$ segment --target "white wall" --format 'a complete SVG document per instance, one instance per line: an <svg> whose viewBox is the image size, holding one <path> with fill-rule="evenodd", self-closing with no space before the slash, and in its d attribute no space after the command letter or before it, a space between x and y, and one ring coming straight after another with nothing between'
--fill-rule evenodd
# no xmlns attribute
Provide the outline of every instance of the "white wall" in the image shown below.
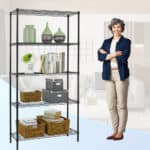
<svg viewBox="0 0 150 150"><path fill-rule="evenodd" d="M7 10L9 9L10 5L10 0L0 0L0 9Z"/></svg>
<svg viewBox="0 0 150 150"><path fill-rule="evenodd" d="M7 55L6 50L6 45L5 30L5 18L4 11L0 9L0 23L1 21L0 26L0 34L1 32L0 41L0 74L5 74L6 73L6 69L5 69L7 64L6 63L6 59Z"/></svg>
<svg viewBox="0 0 150 150"><path fill-rule="evenodd" d="M31 0L28 2L25 0L11 0L11 8L17 8L15 7L26 8L30 8L49 9L54 9L65 10L63 9L70 10L79 10L82 12L102 12L100 13L109 12L114 12L112 13L118 12L122 12L129 13L134 12L139 13L137 12L146 13L150 12L150 1L148 0L138 0L138 3L137 0L127 0L123 1L119 0L81 0Z"/></svg>
<svg viewBox="0 0 150 150"><path fill-rule="evenodd" d="M0 28L0 34L1 32L0 37L0 74L6 74L7 71L8 73L8 55L9 55L8 51L9 45L8 47L9 36L8 32L9 26L9 20L8 22L9 18L7 17L9 17L8 13L10 8L10 0L0 0L0 23L1 21Z"/></svg>

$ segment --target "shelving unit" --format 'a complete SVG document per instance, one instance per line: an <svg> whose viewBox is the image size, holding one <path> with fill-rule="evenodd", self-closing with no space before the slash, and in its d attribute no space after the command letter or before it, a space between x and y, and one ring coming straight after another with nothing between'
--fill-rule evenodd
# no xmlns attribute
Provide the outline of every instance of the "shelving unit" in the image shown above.
<svg viewBox="0 0 150 150"><path fill-rule="evenodd" d="M10 123L9 129L10 131L10 143L12 143L12 139L13 137L16 141L16 150L19 150L19 141L29 140L36 139L54 137L56 136L50 136L46 135L42 137L36 138L25 139L20 136L18 132L18 125L17 121L19 120L19 108L34 107L39 107L53 105L58 105L57 103L53 104L48 103L44 102L34 103L30 103L24 104L19 101L19 77L22 76L43 76L45 75L50 77L52 76L59 75L63 75L67 77L67 89L69 92L69 80L70 80L69 76L74 74L77 78L77 100L70 99L68 95L67 103L59 103L59 105L67 105L66 115L69 120L69 104L76 104L77 106L77 115L76 113L77 121L77 129L71 129L70 127L69 134L66 135L70 135L75 134L77 135L77 141L79 141L79 79L80 71L79 67L80 63L80 57L79 59L80 53L79 55L80 49L80 13L79 11L75 12L69 11L59 11L53 10L55 11L43 10L34 10L18 9L17 7L17 9L10 12L10 48L9 77L9 101L10 117L9 115ZM67 28L67 33L66 38L67 36L67 42L61 43L60 44L56 43L50 43L46 44L41 42L33 43L28 43L20 42L19 39L19 19L22 15L43 16L64 17L66 18ZM39 73L41 72L27 73L19 72L19 50L20 46L66 46L67 65L67 69L66 72L54 73ZM69 56L70 46L76 46L77 48L77 71L73 72L69 70L69 63L70 65ZM70 17L74 15L77 15L77 41L75 42L70 42L69 36L70 34L70 27L69 25L70 21ZM12 99L12 76L16 76L16 98L15 103ZM13 105L16 110L16 114L15 112L16 118L16 131L12 133L12 107ZM15 24L16 33L16 37L15 42L12 42L12 23L13 19L12 16L15 16L16 26ZM12 53L15 51L11 48L15 46L16 54L16 62L15 66L16 68L16 72L12 71Z"/></svg>

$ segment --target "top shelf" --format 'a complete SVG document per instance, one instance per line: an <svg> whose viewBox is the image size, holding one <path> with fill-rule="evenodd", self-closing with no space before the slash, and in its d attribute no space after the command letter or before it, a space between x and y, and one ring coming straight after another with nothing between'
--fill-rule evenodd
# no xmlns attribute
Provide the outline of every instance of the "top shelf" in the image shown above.
<svg viewBox="0 0 150 150"><path fill-rule="evenodd" d="M16 9L10 12L14 15L16 15L18 11L18 16L19 15L29 15L44 16L49 16L64 17L76 15L80 12L78 11L64 11L50 10L40 10L26 9Z"/></svg>

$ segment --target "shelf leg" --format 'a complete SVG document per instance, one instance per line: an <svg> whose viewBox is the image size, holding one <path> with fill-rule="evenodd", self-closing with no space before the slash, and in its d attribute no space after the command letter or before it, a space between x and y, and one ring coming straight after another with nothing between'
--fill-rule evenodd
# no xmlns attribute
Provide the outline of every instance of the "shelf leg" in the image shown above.
<svg viewBox="0 0 150 150"><path fill-rule="evenodd" d="M11 11L9 15L10 17L10 34L9 47L10 51L9 52L9 142L12 143L12 110L11 103L12 95L12 91L11 87L12 85L11 72L12 68L11 67L11 59L12 61L11 57L12 53L11 52L11 46L12 38L11 40L12 36L12 15Z"/></svg>
<svg viewBox="0 0 150 150"><path fill-rule="evenodd" d="M67 119L69 119L69 27L70 29L69 22L70 20L68 19L70 19L68 14L67 16L67 89L68 93L67 100ZM67 135L68 136L69 136L68 132Z"/></svg>
<svg viewBox="0 0 150 150"><path fill-rule="evenodd" d="M78 68L77 83L77 140L79 143L79 110L80 96L80 83L79 85L80 81L80 13L79 11L77 16L78 28L78 54L77 58L79 58L77 60L78 64Z"/></svg>
<svg viewBox="0 0 150 150"><path fill-rule="evenodd" d="M19 14L19 9L16 9L16 44L17 42L16 47L16 135L17 133L16 140L16 150L19 150L19 137L18 133L19 135L18 130L18 120L19 116L18 103L18 73L19 69L18 71L19 66L18 68L19 54L18 46L19 38L19 16L18 12Z"/></svg>

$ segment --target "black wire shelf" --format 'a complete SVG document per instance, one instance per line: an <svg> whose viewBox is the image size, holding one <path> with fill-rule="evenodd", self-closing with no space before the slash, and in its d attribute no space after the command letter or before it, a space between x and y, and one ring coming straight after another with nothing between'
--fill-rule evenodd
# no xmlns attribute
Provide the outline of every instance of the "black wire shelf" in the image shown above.
<svg viewBox="0 0 150 150"><path fill-rule="evenodd" d="M24 103L20 101L18 103L19 108L32 107L42 106L46 106L61 105L66 105L67 103L68 102L64 103L66 102L60 103L50 103L42 101L40 102L32 102ZM69 104L77 104L77 100L69 99ZM12 106L16 107L17 103L16 102L12 102Z"/></svg>
<svg viewBox="0 0 150 150"><path fill-rule="evenodd" d="M65 11L51 10L41 10L27 9L18 9L18 8L10 12L14 15L16 15L18 11L18 15L27 15L42 16L49 16L60 17L64 17L76 15L80 12L78 11Z"/></svg>
<svg viewBox="0 0 150 150"><path fill-rule="evenodd" d="M9 51L10 52L9 59L9 111L9 142L12 143L12 139L16 139L16 150L20 150L19 143L19 141L23 141L37 139L54 137L56 136L49 136L45 134L43 137L32 138L28 138L26 139L21 136L18 131L18 124L16 124L15 132L12 132L12 116L13 110L12 112L12 107L16 107L16 114L15 112L16 120L19 120L19 108L23 108L39 106L39 107L53 105L60 105L67 104L66 111L66 115L68 119L69 117L70 110L69 105L72 104L76 104L77 108L77 118L76 122L77 128L76 130L70 128L68 135L69 135L76 134L77 140L78 143L79 141L79 109L80 97L79 93L80 89L80 12L78 11L65 11L59 10L61 11L53 10L41 10L27 9L23 9L17 8L9 13L10 21L10 26ZM75 100L71 99L68 96L68 99L66 103L45 103L47 102L32 104L34 103L26 104L20 103L19 92L19 77L30 76L39 76L37 75L42 76L41 75L45 76L58 75L66 75L67 81L67 89L69 89L69 83L71 79L69 76L74 74L76 78L77 76L77 89L76 94L77 96ZM19 69L19 48L22 48L23 46L29 48L28 46L36 46L33 48L36 48L42 46L54 46L54 48L56 48L55 46L63 46L66 50L67 61L66 64L66 71L57 73L48 73L34 72L30 73L20 72ZM19 36L20 20L21 16L27 16L25 17L31 16L56 17L67 17L62 20L66 19L66 23L67 30L66 37L66 41L62 43L57 43L52 41L51 43L43 43L42 41L38 41L33 43L27 43L20 41L19 40ZM74 71L70 71L70 60L69 62L70 54L70 47L73 48L70 46L78 46L76 47L75 47L77 51L77 69ZM70 38L70 27L71 17L69 16L75 16L75 17L77 24L77 40L75 41L71 41ZM12 82L14 76L16 80L16 98L12 100ZM16 60L15 66L15 70L12 69L13 51L12 49L16 50L15 58ZM16 34L15 41L11 39L13 39L13 31L12 33L13 27L13 18L16 23L15 25L16 31L15 36ZM67 134L62 134L64 135L55 135L58 136L67 136ZM60 19L62 18L57 18Z"/></svg>
<svg viewBox="0 0 150 150"><path fill-rule="evenodd" d="M18 46L16 45L21 46L68 46L66 45L72 46L70 45L75 46L79 44L80 43L72 42L66 43L68 42L60 43L53 43L55 42L50 43L46 43L40 42L32 43L28 42L30 43L22 42L17 42L19 43L14 42L10 44L12 45L10 46Z"/></svg>
<svg viewBox="0 0 150 150"><path fill-rule="evenodd" d="M68 75L66 74L74 75L79 74L79 72L75 72L71 71L72 72L66 72L52 73L42 73L40 72L28 73L21 72L17 73L13 72L15 73L11 73L11 75L17 76L15 75L22 76L34 76L38 75L36 76L41 75L45 76L48 75Z"/></svg>
<svg viewBox="0 0 150 150"><path fill-rule="evenodd" d="M40 137L26 138L22 137L19 133L18 135L18 140L21 141L35 140L47 138L57 137L62 136L67 136L67 134L61 134L53 135L49 135L45 134L45 135ZM77 133L77 131L71 128L70 127L68 135L76 135ZM17 138L17 133L15 132L11 134L13 135L12 136L14 139L15 141Z"/></svg>

